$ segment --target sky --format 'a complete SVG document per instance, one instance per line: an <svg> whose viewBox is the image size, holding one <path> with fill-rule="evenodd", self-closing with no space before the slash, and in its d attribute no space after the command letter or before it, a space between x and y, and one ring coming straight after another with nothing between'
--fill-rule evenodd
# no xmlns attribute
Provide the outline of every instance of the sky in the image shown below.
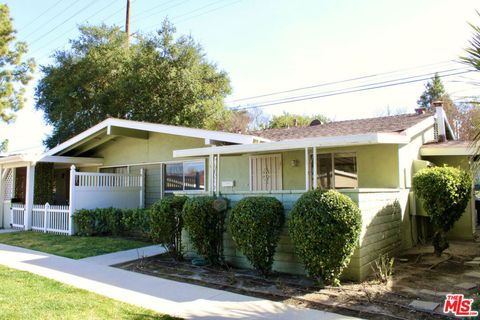
<svg viewBox="0 0 480 320"><path fill-rule="evenodd" d="M322 114L334 120L341 120L385 115L388 110L395 112L412 112L428 78L435 72L440 72L447 90L454 99L480 95L480 87L474 83L480 81L480 71L457 74L468 70L468 66L457 62L472 36L472 30L468 22L480 25L480 17L476 12L480 7L479 1L434 0L364 1L288 0L131 0L131 31L145 33L154 32L166 16L176 27L179 35L190 34L203 48L209 61L228 73L234 91L225 99L228 107L245 108L260 104L265 115L275 115L287 112L302 114ZM126 0L42 0L14 0L6 2L10 8L18 40L27 42L29 50L28 56L35 58L39 66L52 64L51 54L56 50L68 49L68 41L78 36L78 25L88 23L124 26ZM42 74L39 67L32 82L27 88L28 102L13 124L0 124L0 140L8 138L10 152L38 151L43 149L42 142L52 129L46 125L41 111L35 110L34 90ZM269 94L288 91L282 94Z"/></svg>

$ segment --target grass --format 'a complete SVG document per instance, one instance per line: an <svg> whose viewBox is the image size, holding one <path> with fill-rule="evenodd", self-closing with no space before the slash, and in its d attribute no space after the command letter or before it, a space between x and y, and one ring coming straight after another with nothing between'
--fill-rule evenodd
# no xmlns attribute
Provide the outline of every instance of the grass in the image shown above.
<svg viewBox="0 0 480 320"><path fill-rule="evenodd" d="M1 285L0 296L1 319L26 319L30 320L41 319L128 319L134 320L147 319L153 319L170 320L175 318L121 302L55 281L23 271L17 271L0 265L0 281Z"/></svg>
<svg viewBox="0 0 480 320"><path fill-rule="evenodd" d="M0 243L16 246L39 251L74 259L77 259L131 249L147 246L152 244L142 241L122 238L110 237L94 237L72 236L65 236L27 231L25 232L13 232L0 234Z"/></svg>

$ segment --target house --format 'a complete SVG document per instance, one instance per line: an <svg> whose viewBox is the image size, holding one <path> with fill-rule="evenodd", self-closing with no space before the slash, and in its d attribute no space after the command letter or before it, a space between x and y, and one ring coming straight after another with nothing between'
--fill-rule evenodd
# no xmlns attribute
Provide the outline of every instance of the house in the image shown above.
<svg viewBox="0 0 480 320"><path fill-rule="evenodd" d="M467 142L457 141L442 107L436 107L435 113L419 110L413 114L334 122L323 124L313 123L309 126L265 130L246 135L123 120L110 118L41 155L12 155L0 158L0 194L3 200L3 226L66 234L74 234L72 216L76 209L103 207L147 207L160 198L174 194L200 195L215 194L228 198L232 205L243 197L253 195L267 195L276 197L284 204L287 214L296 200L307 190L318 188L334 188L350 197L358 204L362 214L363 224L360 243L344 276L358 281L370 273L370 263L382 253L394 254L399 249L411 247L420 239L428 236L429 222L411 189L413 173L426 166L447 164L470 169L470 157L475 153ZM274 269L278 271L304 273L285 231L280 241L275 258ZM472 193L472 202L448 236L453 238L471 240L476 232L477 221ZM46 179L38 178L44 168L54 176L50 204L36 203L37 184ZM248 266L248 262L235 248L227 231L224 242L226 260L241 266Z"/></svg>

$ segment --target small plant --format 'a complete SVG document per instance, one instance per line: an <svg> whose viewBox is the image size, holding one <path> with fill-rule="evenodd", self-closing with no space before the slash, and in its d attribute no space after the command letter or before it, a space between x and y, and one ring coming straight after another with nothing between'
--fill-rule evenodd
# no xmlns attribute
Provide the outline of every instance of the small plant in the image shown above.
<svg viewBox="0 0 480 320"><path fill-rule="evenodd" d="M185 202L182 213L185 228L193 245L199 254L203 256L212 264L220 264L223 260L223 239L225 215L225 210L216 210L222 207L218 205L218 199L211 196L202 196L198 197L190 198Z"/></svg>
<svg viewBox="0 0 480 320"><path fill-rule="evenodd" d="M150 209L150 237L154 242L163 244L173 258L179 260L183 258L181 235L183 224L182 212L185 202L188 198L184 196L174 196L170 197L167 197L155 203Z"/></svg>
<svg viewBox="0 0 480 320"><path fill-rule="evenodd" d="M282 203L274 197L247 197L240 200L232 210L229 219L230 230L234 241L238 248L248 259L255 269L259 270L262 274L267 275L271 270L273 262L273 258L284 222L284 211Z"/></svg>
<svg viewBox="0 0 480 320"><path fill-rule="evenodd" d="M334 190L322 190L318 189L304 193L298 200L290 213L288 226L290 235L298 256L303 263L307 272L321 284L329 284L338 285L340 275L349 262L352 254L357 245L361 229L361 214L356 204L348 197Z"/></svg>
<svg viewBox="0 0 480 320"><path fill-rule="evenodd" d="M388 255L380 255L378 259L375 260L371 266L374 273L376 279L381 282L384 283L388 282L388 280L392 277L394 270L394 258L389 258Z"/></svg>
<svg viewBox="0 0 480 320"><path fill-rule="evenodd" d="M449 244L446 237L446 232L452 229L455 222L459 220L466 208L471 197L472 187L472 181L470 175L463 170L456 168L444 166L445 167L434 167L422 169L413 176L413 187L416 193L423 201L423 207L428 214L435 229L433 240L434 251L437 256L441 256L442 252L448 248Z"/></svg>

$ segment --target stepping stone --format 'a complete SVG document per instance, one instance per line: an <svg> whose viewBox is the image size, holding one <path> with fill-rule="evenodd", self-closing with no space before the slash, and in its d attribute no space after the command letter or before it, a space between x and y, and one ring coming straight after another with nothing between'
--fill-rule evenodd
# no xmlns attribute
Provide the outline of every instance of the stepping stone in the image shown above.
<svg viewBox="0 0 480 320"><path fill-rule="evenodd" d="M480 257L476 257L472 260L475 261L480 261Z"/></svg>
<svg viewBox="0 0 480 320"><path fill-rule="evenodd" d="M471 260L473 261L468 261L463 264L467 266L472 266L476 267L480 266L480 260Z"/></svg>
<svg viewBox="0 0 480 320"><path fill-rule="evenodd" d="M466 290L470 290L476 288L477 286L477 284L476 283L468 282L464 282L462 283L456 284L455 287L458 288Z"/></svg>
<svg viewBox="0 0 480 320"><path fill-rule="evenodd" d="M469 277L480 278L480 272L476 271L470 271L472 272L464 273L464 275Z"/></svg>
<svg viewBox="0 0 480 320"><path fill-rule="evenodd" d="M428 301L417 300L413 300L409 305L411 307L417 310L423 311L427 311L431 312L435 310L439 305L439 303Z"/></svg>
<svg viewBox="0 0 480 320"><path fill-rule="evenodd" d="M443 292L435 291L427 289L422 289L418 292L420 293L433 296L445 296L450 293L448 292Z"/></svg>

